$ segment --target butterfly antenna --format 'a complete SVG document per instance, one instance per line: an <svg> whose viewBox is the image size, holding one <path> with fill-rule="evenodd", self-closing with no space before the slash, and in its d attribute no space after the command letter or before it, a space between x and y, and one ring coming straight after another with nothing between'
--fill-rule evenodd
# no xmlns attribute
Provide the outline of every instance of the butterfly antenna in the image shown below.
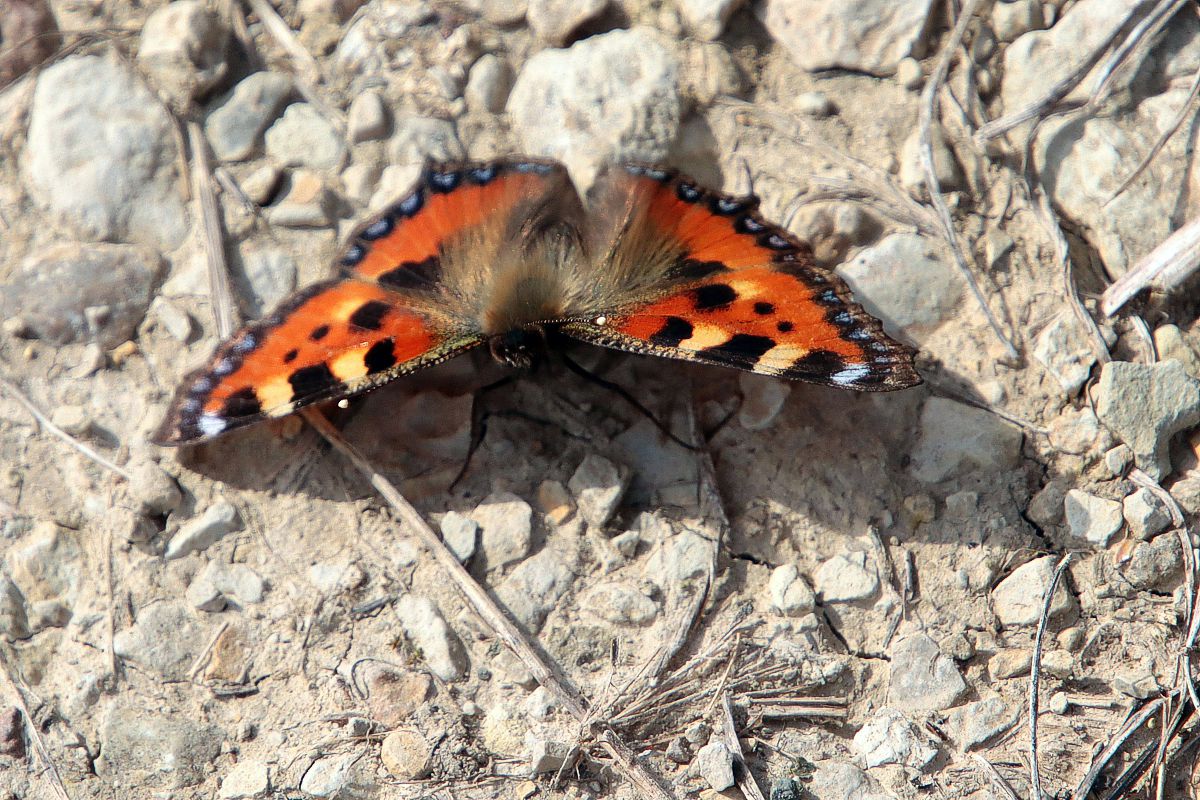
<svg viewBox="0 0 1200 800"><path fill-rule="evenodd" d="M471 422L471 438L468 451L458 473L448 487L448 491L452 491L466 475L472 462L473 457L481 446L487 431L487 419L489 415L482 410L481 397L497 389L512 383L516 380L516 376L510 375L483 386L475 392L472 399Z"/></svg>
<svg viewBox="0 0 1200 800"><path fill-rule="evenodd" d="M561 351L559 353L568 369L588 381L616 394L653 422L658 429L672 441L690 451L700 451L702 448L685 441L674 434L663 421L657 417L623 387L611 381L605 379L588 370Z"/></svg>

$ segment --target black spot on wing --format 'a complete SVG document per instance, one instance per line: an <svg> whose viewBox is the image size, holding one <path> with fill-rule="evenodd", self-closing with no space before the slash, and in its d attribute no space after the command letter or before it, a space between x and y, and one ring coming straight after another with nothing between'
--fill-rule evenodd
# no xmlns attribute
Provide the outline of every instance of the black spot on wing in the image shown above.
<svg viewBox="0 0 1200 800"><path fill-rule="evenodd" d="M290 363L295 360L298 356L298 349L293 348L287 352L284 356L283 360L285 364Z"/></svg>
<svg viewBox="0 0 1200 800"><path fill-rule="evenodd" d="M820 378L827 378L842 371L847 367L844 357L832 351L824 349L813 349L798 359L784 372L784 377L807 379Z"/></svg>
<svg viewBox="0 0 1200 800"><path fill-rule="evenodd" d="M794 328L794 324L790 321L779 321L776 326L776 329L781 333L786 333L791 332Z"/></svg>
<svg viewBox="0 0 1200 800"><path fill-rule="evenodd" d="M369 300L352 313L348 320L351 326L366 330L379 330L382 326L383 317L393 308L386 303L375 300Z"/></svg>
<svg viewBox="0 0 1200 800"><path fill-rule="evenodd" d="M364 362L369 374L374 374L388 369L396 364L393 339L388 338L374 344L367 352L364 357Z"/></svg>
<svg viewBox="0 0 1200 800"><path fill-rule="evenodd" d="M774 313L775 307L771 302L759 301L754 303L753 309L756 314L763 315L769 315Z"/></svg>
<svg viewBox="0 0 1200 800"><path fill-rule="evenodd" d="M290 375L288 380L293 389L292 401L299 401L327 391L335 387L340 383L326 365L324 363L301 368Z"/></svg>
<svg viewBox="0 0 1200 800"><path fill-rule="evenodd" d="M229 418L239 418L257 415L262 412L261 404L254 389L249 386L234 393L227 398L221 409L221 416Z"/></svg>
<svg viewBox="0 0 1200 800"><path fill-rule="evenodd" d="M698 353L703 357L720 362L731 361L742 363L754 364L767 352L776 346L776 340L770 337L739 333L734 335L724 343L707 348Z"/></svg>
<svg viewBox="0 0 1200 800"><path fill-rule="evenodd" d="M319 341L326 337L330 331L330 326L327 324L321 324L315 328L310 332L309 337L314 342Z"/></svg>
<svg viewBox="0 0 1200 800"><path fill-rule="evenodd" d="M727 307L733 303L738 297L737 293L730 285L717 283L699 287L694 290L694 301L696 310L701 312L715 310Z"/></svg>
<svg viewBox="0 0 1200 800"><path fill-rule="evenodd" d="M441 276L441 268L440 261L435 255L418 262L406 262L380 275L377 279L380 285L389 288L399 290L428 289L438 282Z"/></svg>
<svg viewBox="0 0 1200 800"><path fill-rule="evenodd" d="M651 335L649 341L654 344L667 347L678 347L681 342L691 337L694 331L693 325L686 320L679 317L668 316L662 328L655 333Z"/></svg>

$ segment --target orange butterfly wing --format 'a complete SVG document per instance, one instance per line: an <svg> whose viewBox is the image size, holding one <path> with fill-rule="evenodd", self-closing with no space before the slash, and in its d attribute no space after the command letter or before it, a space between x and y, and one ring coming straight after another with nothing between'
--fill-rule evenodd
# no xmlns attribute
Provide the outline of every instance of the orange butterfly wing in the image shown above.
<svg viewBox="0 0 1200 800"><path fill-rule="evenodd" d="M567 323L563 331L579 339L612 348L722 365L775 376L868 391L902 389L922 382L913 366L914 350L886 336L879 321L852 300L847 285L834 273L816 266L807 247L784 229L764 221L757 211L757 198L739 198L702 189L681 174L632 164L614 177L621 191L629 193L635 213L644 214L657 241L643 244L633 239L629 247L671 247L682 254L659 292L599 317Z"/></svg>
<svg viewBox="0 0 1200 800"><path fill-rule="evenodd" d="M202 441L266 418L282 416L310 403L343 398L374 388L401 375L447 359L481 343L483 334L449 315L429 312L438 303L439 254L446 241L496 219L509 217L518 204L547 191L550 182L561 179L562 167L533 161L427 168L410 194L358 229L341 254L337 278L313 285L286 299L269 317L244 327L219 346L206 365L185 377L153 442L175 446Z"/></svg>

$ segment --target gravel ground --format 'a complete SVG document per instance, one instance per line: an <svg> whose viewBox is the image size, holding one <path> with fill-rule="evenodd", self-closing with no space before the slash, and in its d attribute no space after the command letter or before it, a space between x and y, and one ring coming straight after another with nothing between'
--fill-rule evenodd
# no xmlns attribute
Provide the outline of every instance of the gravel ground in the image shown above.
<svg viewBox="0 0 1200 800"><path fill-rule="evenodd" d="M460 0L280 0L158 2L0 0L0 205L0 798L246 798L988 798L1048 796L1192 797L1196 732L1190 680L1197 562L1190 525L1200 503L1200 336L1189 281L1141 292L1111 316L1100 309L1103 292L1197 214L1192 89L1200 72L1200 22L1189 3L1124 0L976 1L964 30L932 0ZM480 397L488 432L463 481L448 489L468 453L474 392L499 376L486 359L460 358L382 389L337 415L345 437L418 508L473 576L585 699L591 716L515 654L356 470L296 417L184 451L147 443L181 375L204 361L219 338L209 270L224 258L239 319L252 319L329 270L338 243L361 218L405 192L425 161L514 155L555 157L583 187L606 161L668 162L714 188L760 195L764 213L809 242L895 335L918 346L922 388L871 396L599 351L579 352L585 365L625 387L681 435L698 430L705 452L686 451L613 395L555 368ZM1037 772L1031 768L1031 691L1036 706Z"/></svg>

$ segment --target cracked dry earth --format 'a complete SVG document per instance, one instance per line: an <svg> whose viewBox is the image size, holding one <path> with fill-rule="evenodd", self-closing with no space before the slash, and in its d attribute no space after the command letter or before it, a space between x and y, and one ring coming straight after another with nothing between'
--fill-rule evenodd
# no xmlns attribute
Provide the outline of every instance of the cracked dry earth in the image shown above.
<svg viewBox="0 0 1200 800"><path fill-rule="evenodd" d="M1098 295L1197 212L1189 90L1200 66L1200 24L1190 4L1105 0L978 2L959 42L943 3L695 0L527 1L311 0L263 2L7 0L0 9L0 511L0 798L596 798L645 796L595 734L611 731L670 797L875 798L1031 797L1029 698L1035 661L1041 785L1047 796L1145 796L1192 797L1193 726L1186 682L1195 569L1191 524L1200 507L1200 334L1190 288L1144 292L1110 318L1099 311ZM580 361L633 394L681 436L696 428L716 471L611 394L556 367L480 397L488 432L463 481L449 490L469 447L473 393L501 375L487 359L466 356L397 382L333 413L345 436L430 519L448 547L589 700L601 724L583 727L505 646L359 474L295 417L186 451L147 444L179 377L205 360L218 340L209 262L223 253L238 317L257 318L293 289L327 275L339 242L358 220L404 193L425 161L512 155L555 157L585 186L601 162L637 159L672 164L714 188L760 195L764 214L803 238L895 335L918 346L922 388L864 396L711 368L581 349ZM1109 42L1136 44L1089 106L1104 60L1044 122L977 137L985 123L1023 109ZM983 306L957 265L921 168L920 102L948 57L930 144L933 171ZM1099 775L1086 773L1131 713L1147 720ZM1183 125L1122 193L1116 192L1183 113ZM1162 769L1129 772L1143 751L1151 764L1165 723ZM204 226L206 191L216 193L215 225ZM1058 235L1072 263L1065 281Z"/></svg>

